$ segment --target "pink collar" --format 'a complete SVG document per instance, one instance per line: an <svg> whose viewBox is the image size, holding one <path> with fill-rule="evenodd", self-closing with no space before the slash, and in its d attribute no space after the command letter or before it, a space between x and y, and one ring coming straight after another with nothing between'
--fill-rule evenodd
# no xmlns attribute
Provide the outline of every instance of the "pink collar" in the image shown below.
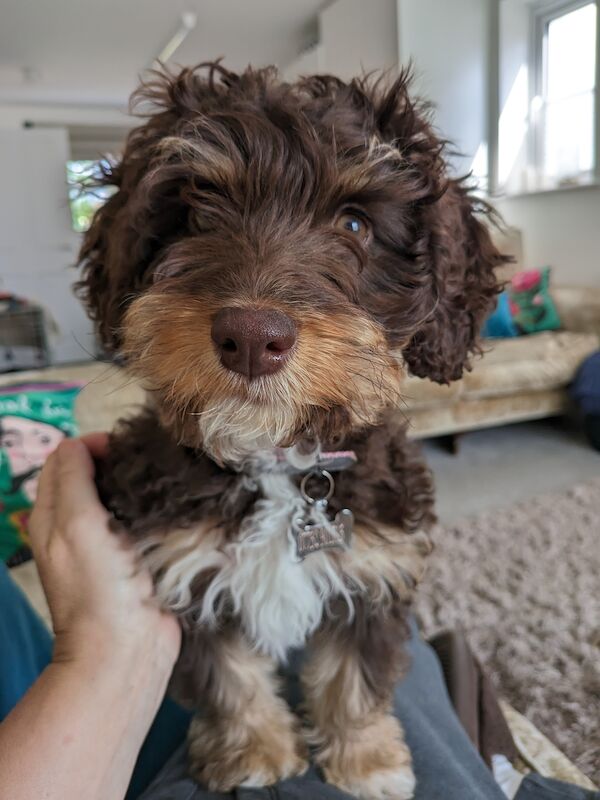
<svg viewBox="0 0 600 800"><path fill-rule="evenodd" d="M315 469L315 468L332 472L341 471L354 466L358 460L355 452L351 450L339 451L331 451L321 452L313 463L305 468L295 467L289 463L285 449L276 449L276 455L278 463L288 463L290 471L297 473L309 472Z"/></svg>

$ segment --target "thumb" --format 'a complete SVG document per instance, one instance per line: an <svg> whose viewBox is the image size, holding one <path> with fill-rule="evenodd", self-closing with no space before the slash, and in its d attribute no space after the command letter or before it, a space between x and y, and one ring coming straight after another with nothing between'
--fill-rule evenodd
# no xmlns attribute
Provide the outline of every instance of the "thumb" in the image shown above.
<svg viewBox="0 0 600 800"><path fill-rule="evenodd" d="M78 439L64 440L59 446L56 452L56 502L58 514L62 521L84 513L99 512L103 515L108 514L100 502L94 481L95 468L93 460L88 449L84 443Z"/></svg>
<svg viewBox="0 0 600 800"><path fill-rule="evenodd" d="M52 453L46 461L40 475L37 490L37 494L30 520L29 529L31 546L34 552L45 546L50 534L56 510L57 460L56 453Z"/></svg>

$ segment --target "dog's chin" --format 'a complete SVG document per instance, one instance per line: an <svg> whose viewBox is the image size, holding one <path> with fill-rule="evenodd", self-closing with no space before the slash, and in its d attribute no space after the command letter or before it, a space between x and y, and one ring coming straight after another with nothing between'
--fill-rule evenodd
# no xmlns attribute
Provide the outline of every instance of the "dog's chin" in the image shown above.
<svg viewBox="0 0 600 800"><path fill-rule="evenodd" d="M187 403L173 404L159 401L162 423L171 430L181 444L203 451L219 464L239 469L249 462L268 460L275 448L296 448L299 453L309 453L320 444L335 446L353 432L378 423L383 412L388 407L387 398L371 392L357 398L320 398L305 397L289 391L282 396L281 385L272 384L272 391L258 390L226 392L219 391Z"/></svg>
<svg viewBox="0 0 600 800"><path fill-rule="evenodd" d="M264 398L258 399L231 397L209 402L197 416L198 433L204 450L218 463L238 467L249 461L258 458L277 447L290 447L301 434L302 416L294 406L266 402Z"/></svg>

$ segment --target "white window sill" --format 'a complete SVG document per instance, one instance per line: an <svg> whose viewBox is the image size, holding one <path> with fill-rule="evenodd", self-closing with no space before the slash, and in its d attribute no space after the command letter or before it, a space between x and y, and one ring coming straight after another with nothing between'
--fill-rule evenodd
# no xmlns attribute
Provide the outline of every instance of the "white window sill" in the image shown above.
<svg viewBox="0 0 600 800"><path fill-rule="evenodd" d="M495 200L508 200L538 196L568 193L600 188L600 180L594 180L586 183L567 185L560 185L536 189L531 189L513 192L507 192L500 188L494 191L490 196Z"/></svg>

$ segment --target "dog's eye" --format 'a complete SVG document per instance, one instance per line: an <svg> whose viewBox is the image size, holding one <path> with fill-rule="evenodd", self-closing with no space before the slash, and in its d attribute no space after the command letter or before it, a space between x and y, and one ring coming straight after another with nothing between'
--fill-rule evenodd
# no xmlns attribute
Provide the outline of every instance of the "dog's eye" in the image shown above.
<svg viewBox="0 0 600 800"><path fill-rule="evenodd" d="M335 227L345 231L355 236L366 243L370 240L371 234L370 226L364 218L356 213L348 211L339 215L335 223Z"/></svg>

